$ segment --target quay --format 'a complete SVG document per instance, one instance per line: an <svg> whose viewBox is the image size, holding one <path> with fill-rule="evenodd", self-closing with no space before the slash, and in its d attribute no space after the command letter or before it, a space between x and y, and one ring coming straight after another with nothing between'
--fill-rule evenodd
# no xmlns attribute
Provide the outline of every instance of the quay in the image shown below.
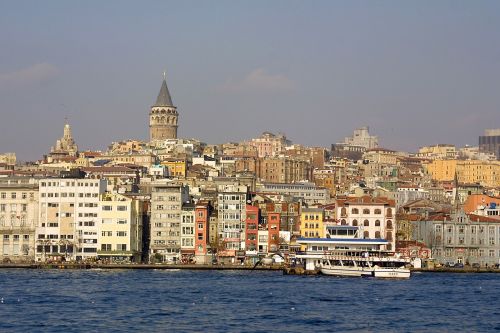
<svg viewBox="0 0 500 333"><path fill-rule="evenodd" d="M283 266L279 265L267 266L257 266L257 267L246 265L211 265L189 264L111 264L89 263L20 263L0 263L0 269L11 269L15 268L20 269L133 269L137 270L140 269L149 270L153 269L160 270L176 270L180 269L195 270L233 270L250 271L254 270L259 271L279 271L283 270Z"/></svg>
<svg viewBox="0 0 500 333"><path fill-rule="evenodd" d="M160 270L177 270L181 269L192 270L215 270L264 271L283 271L283 275L321 275L320 270L305 270L302 266L290 267L279 265L265 266L233 265L211 265L189 264L113 264L91 263L0 263L0 269L111 269L120 269L149 270L153 269ZM429 273L500 273L500 269L490 268L473 268L469 267L459 268L439 267L441 268L411 268L412 273L422 272Z"/></svg>

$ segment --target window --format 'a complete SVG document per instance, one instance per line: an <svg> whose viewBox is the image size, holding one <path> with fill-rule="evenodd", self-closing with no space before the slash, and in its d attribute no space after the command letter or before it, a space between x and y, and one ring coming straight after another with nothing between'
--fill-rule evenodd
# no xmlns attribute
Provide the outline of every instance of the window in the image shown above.
<svg viewBox="0 0 500 333"><path fill-rule="evenodd" d="M378 227L380 227L380 220L376 220L375 222L375 226Z"/></svg>
<svg viewBox="0 0 500 333"><path fill-rule="evenodd" d="M111 251L111 244L102 244L101 247L101 251Z"/></svg>
<svg viewBox="0 0 500 333"><path fill-rule="evenodd" d="M199 240L203 240L203 233L198 233L197 236L198 241Z"/></svg>
<svg viewBox="0 0 500 333"><path fill-rule="evenodd" d="M111 211L112 210L112 206L106 205L107 206L103 206L102 209L104 211Z"/></svg>
<svg viewBox="0 0 500 333"><path fill-rule="evenodd" d="M375 238L381 238L381 236L380 231L376 231L375 234Z"/></svg>
<svg viewBox="0 0 500 333"><path fill-rule="evenodd" d="M363 236L365 238L369 238L369 232L368 231L364 231Z"/></svg>
<svg viewBox="0 0 500 333"><path fill-rule="evenodd" d="M387 229L392 229L393 228L392 223L392 221L390 220L388 220L386 226Z"/></svg>
<svg viewBox="0 0 500 333"><path fill-rule="evenodd" d="M357 208L353 208L351 211L352 214L359 214L359 210Z"/></svg>
<svg viewBox="0 0 500 333"><path fill-rule="evenodd" d="M122 237L123 237L127 236L127 232L125 231L117 231L116 234L117 236Z"/></svg>
<svg viewBox="0 0 500 333"><path fill-rule="evenodd" d="M370 225L368 220L364 220L363 225L367 227L369 227L369 225Z"/></svg>
<svg viewBox="0 0 500 333"><path fill-rule="evenodd" d="M127 211L127 206L118 206L117 209L119 211Z"/></svg>
<svg viewBox="0 0 500 333"><path fill-rule="evenodd" d="M358 226L358 222L355 218L352 223L353 226Z"/></svg>
<svg viewBox="0 0 500 333"><path fill-rule="evenodd" d="M125 219L119 219L117 222L117 224L123 224L121 225L126 224L127 224L127 220Z"/></svg>
<svg viewBox="0 0 500 333"><path fill-rule="evenodd" d="M17 195L16 192L12 192L11 194L11 198L14 199L16 199Z"/></svg>
<svg viewBox="0 0 500 333"><path fill-rule="evenodd" d="M117 250L120 251L127 251L127 244L117 244Z"/></svg>
<svg viewBox="0 0 500 333"><path fill-rule="evenodd" d="M363 208L363 214L370 214L370 209L365 208L364 210Z"/></svg>
<svg viewBox="0 0 500 333"><path fill-rule="evenodd" d="M374 212L374 214L380 215L382 213L381 210L382 209L375 209Z"/></svg>

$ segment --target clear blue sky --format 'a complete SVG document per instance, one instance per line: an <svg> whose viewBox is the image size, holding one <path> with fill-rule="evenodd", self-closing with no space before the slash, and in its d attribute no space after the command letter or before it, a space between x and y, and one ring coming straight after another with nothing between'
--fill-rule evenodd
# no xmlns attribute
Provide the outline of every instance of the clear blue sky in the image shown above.
<svg viewBox="0 0 500 333"><path fill-rule="evenodd" d="M65 115L69 120L80 149L104 149L110 142L129 138L148 139L148 109L155 100L161 84L162 72L166 70L169 89L180 114L179 137L194 137L209 143L237 141L257 136L263 131L284 132L293 142L328 147L351 133L355 127L369 125L372 133L378 135L383 147L413 151L420 146L441 143L476 145L485 128L500 128L500 1L293 1L3 1L0 8L0 152L15 151L21 160L41 158L62 134Z"/></svg>

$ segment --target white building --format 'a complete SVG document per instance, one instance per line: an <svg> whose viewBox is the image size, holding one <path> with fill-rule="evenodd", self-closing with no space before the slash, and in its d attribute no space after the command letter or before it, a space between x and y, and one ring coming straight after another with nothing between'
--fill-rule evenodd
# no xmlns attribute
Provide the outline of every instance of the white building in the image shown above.
<svg viewBox="0 0 500 333"><path fill-rule="evenodd" d="M100 229L100 215L99 196L106 191L106 181L102 179L68 178L47 178L39 181L39 219L36 231L36 260L43 261L52 257L62 256L70 260L83 260L96 257L100 246L98 242Z"/></svg>
<svg viewBox="0 0 500 333"><path fill-rule="evenodd" d="M394 200L376 197L363 196L361 197L351 197L337 200L337 217L340 221L340 225L345 225L358 227L363 238L370 239L382 239L387 240L388 244L385 250L391 251L395 250L396 221Z"/></svg>
<svg viewBox="0 0 500 333"><path fill-rule="evenodd" d="M246 214L247 186L243 185L220 185L218 189L218 228L219 238L225 242L227 256L235 256L237 251L245 249L245 226Z"/></svg>

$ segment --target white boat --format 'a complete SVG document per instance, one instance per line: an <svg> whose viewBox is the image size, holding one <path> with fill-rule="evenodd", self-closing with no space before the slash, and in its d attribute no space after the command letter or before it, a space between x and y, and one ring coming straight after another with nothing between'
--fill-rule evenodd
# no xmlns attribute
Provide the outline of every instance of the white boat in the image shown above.
<svg viewBox="0 0 500 333"><path fill-rule="evenodd" d="M319 268L322 274L338 276L353 276L357 277L370 276L378 278L410 278L410 270L404 266L408 263L408 260L395 256L386 255L380 252L376 253L364 252L359 253L334 251L330 253L325 253Z"/></svg>
<svg viewBox="0 0 500 333"><path fill-rule="evenodd" d="M325 275L342 276L363 277L361 276L372 276L372 271L371 267L369 267L367 262L359 261L356 259L345 258L343 259L325 258L320 265L320 269L321 273Z"/></svg>

